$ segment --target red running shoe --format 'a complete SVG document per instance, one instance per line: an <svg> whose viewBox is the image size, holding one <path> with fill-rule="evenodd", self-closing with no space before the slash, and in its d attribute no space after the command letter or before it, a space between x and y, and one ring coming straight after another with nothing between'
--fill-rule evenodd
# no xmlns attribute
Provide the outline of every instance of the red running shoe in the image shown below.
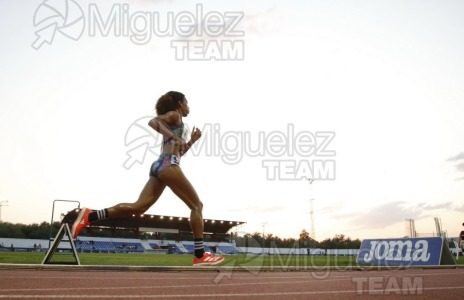
<svg viewBox="0 0 464 300"><path fill-rule="evenodd" d="M193 261L193 265L195 266L214 265L218 264L224 261L224 257L222 256L215 256L208 252L205 252L201 258L194 257Z"/></svg>
<svg viewBox="0 0 464 300"><path fill-rule="evenodd" d="M71 232L74 239L76 238L81 230L90 224L88 217L92 210L87 208L82 208L79 213L77 218L73 224Z"/></svg>

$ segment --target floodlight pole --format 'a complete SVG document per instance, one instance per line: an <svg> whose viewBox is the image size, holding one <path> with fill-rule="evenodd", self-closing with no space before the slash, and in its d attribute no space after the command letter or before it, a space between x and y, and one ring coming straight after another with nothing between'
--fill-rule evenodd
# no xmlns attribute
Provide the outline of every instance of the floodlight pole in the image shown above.
<svg viewBox="0 0 464 300"><path fill-rule="evenodd" d="M80 209L80 202L75 200L63 200L57 199L53 201L52 211L50 224L49 241L49 247L50 249L52 239L53 223L55 207L55 202L71 202L78 203L78 205L77 209ZM72 238L70 237L69 237L70 239Z"/></svg>
<svg viewBox="0 0 464 300"><path fill-rule="evenodd" d="M311 197L310 200L310 216L311 234L311 238L315 241L316 238L315 233L314 217L313 202L314 201L312 189L312 185L315 180L311 178L306 179L308 180L309 184Z"/></svg>
<svg viewBox="0 0 464 300"><path fill-rule="evenodd" d="M262 223L263 229L263 248L265 248L265 226L267 223L268 222L264 222Z"/></svg>
<svg viewBox="0 0 464 300"><path fill-rule="evenodd" d="M5 201L0 201L0 222L2 222L1 213L3 205L4 206L8 206L8 200L3 200Z"/></svg>

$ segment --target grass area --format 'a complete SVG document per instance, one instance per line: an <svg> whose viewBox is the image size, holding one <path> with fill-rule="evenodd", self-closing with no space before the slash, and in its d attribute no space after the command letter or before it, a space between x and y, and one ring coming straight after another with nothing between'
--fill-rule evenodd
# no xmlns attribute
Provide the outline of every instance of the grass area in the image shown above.
<svg viewBox="0 0 464 300"><path fill-rule="evenodd" d="M310 267L315 266L320 267L329 266L336 267L357 266L356 257L348 256L259 256L231 255L226 257L225 262L221 265L228 266L240 266L244 267L251 266L280 267ZM144 254L114 254L92 253L80 253L79 258L82 265L111 265L144 266L192 266L192 255L166 255ZM46 253L28 252L0 252L0 263L15 264L41 264ZM73 261L73 257L70 253L66 254L55 253L52 258L51 263L68 263ZM457 262L457 264L464 264L464 260L461 256Z"/></svg>
<svg viewBox="0 0 464 300"><path fill-rule="evenodd" d="M315 266L347 266L356 265L356 257L336 257L314 256L259 256L231 255L226 257L225 261L223 265L250 266ZM192 266L192 255L166 255L144 254L114 254L92 253L80 253L79 258L82 265L121 265L144 266ZM0 252L0 263L27 264L40 264L44 257L45 253L29 252ZM56 263L61 262L65 263L74 261L72 254L63 254L57 253L53 255L51 262Z"/></svg>

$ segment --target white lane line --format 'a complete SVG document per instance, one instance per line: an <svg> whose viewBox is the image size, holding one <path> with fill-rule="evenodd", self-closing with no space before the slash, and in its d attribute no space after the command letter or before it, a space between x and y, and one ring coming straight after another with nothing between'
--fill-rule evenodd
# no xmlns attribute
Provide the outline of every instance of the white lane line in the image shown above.
<svg viewBox="0 0 464 300"><path fill-rule="evenodd" d="M387 278L392 277L400 278L410 276L414 277L429 276L441 276L449 274L447 273L435 273L431 274L425 273L397 274L373 274L357 273L353 276L343 275L330 277L325 279L319 279L310 277L304 278L300 276L277 276L261 278L257 275L256 279L288 279L284 281L257 281L253 282L221 283L199 284L190 284L162 285L158 286L154 285L146 286L116 286L105 287L101 286L97 287L79 287L75 288L71 287L55 288L24 288L2 289L3 292L24 292L53 291L67 291L71 290L75 291L84 290L120 290L143 289L185 288L200 287L219 287L242 286L250 286L286 284L303 283L307 284L325 282L332 282L352 280L353 278L357 279L375 277L383 277ZM103 280L125 280L125 278L101 278L97 277L94 279ZM65 279L89 279L89 277L65 277ZM46 277L49 279L63 279L63 277ZM35 277L17 277L17 279L33 278L34 279L38 279ZM155 280L158 278L146 278L146 280ZM183 280L175 277L171 280ZM185 278L183 279L195 280L195 278ZM239 279L235 277L230 280ZM211 279L210 277L203 279ZM371 275L369 276L362 276L364 275ZM359 274L360 276L355 276ZM250 280L250 278L245 279Z"/></svg>
<svg viewBox="0 0 464 300"><path fill-rule="evenodd" d="M80 298L102 299L107 298L122 298L126 299L145 298L155 299L156 298L160 299L165 298L209 298L242 297L260 297L294 296L313 295L330 295L345 294L374 295L378 295L379 290L364 290L361 292L354 290L344 290L340 291L319 291L297 292L280 292L258 293L249 292L247 293L234 293L226 294L228 293L217 294L213 293L195 294L179 294L165 295L161 294L141 295L132 295L134 294L126 295L0 295L0 298L19 298L23 299L36 298L67 298L71 299ZM423 291L436 291L445 290L464 289L464 287L457 287L445 287L423 288L421 294L418 293L412 294L409 289L388 289L386 295L396 294L399 295L423 295Z"/></svg>
<svg viewBox="0 0 464 300"><path fill-rule="evenodd" d="M307 280L300 280L298 281L279 281L265 282L231 283L213 284L215 283L207 284L174 285L148 286L131 286L93 287L84 287L74 288L70 287L56 288L39 288L25 289L21 288L9 289L2 289L2 292L26 292L49 291L77 291L82 290L86 291L91 290L114 290L137 289L169 289L190 288L203 287L205 288L210 287L214 287L218 288L222 287L245 286L271 285L286 284L294 284L303 283L307 284L311 282ZM347 281L351 279L351 277L348 278L331 280L324 280L324 282L341 281Z"/></svg>

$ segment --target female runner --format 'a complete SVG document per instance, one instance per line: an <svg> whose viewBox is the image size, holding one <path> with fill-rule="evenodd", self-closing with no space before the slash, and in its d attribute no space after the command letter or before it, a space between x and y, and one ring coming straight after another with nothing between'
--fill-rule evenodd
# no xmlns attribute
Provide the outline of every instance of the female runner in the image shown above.
<svg viewBox="0 0 464 300"><path fill-rule="evenodd" d="M100 210L92 210L88 208L81 208L77 218L72 227L73 238L77 237L80 231L94 221L110 218L130 217L134 214L139 215L147 211L159 198L167 186L190 208L190 223L194 238L194 252L193 265L214 265L224 261L224 256L214 256L210 253L204 251L203 242L203 230L204 226L202 214L203 205L194 188L184 174L179 164L180 159L201 136L201 131L194 127L188 142L183 139L184 127L182 118L188 116L190 110L185 96L181 92L170 91L159 98L156 104L156 117L149 121L149 126L164 136L161 155L151 166L148 180L137 201L133 203L119 203L114 206Z"/></svg>

